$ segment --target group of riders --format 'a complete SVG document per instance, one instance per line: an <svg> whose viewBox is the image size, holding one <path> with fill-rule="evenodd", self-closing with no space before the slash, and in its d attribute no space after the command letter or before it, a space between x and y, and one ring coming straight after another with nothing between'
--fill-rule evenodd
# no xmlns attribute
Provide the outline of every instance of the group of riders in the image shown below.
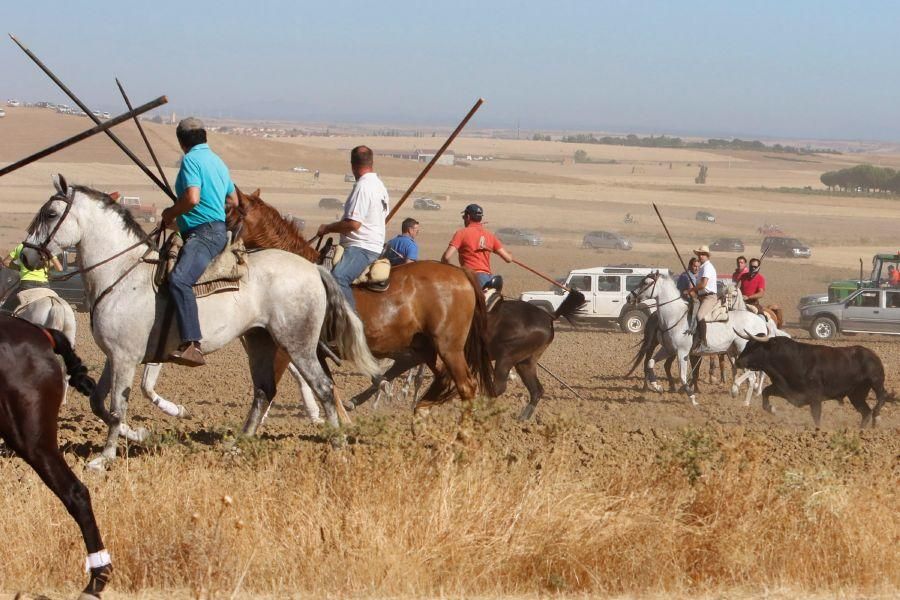
<svg viewBox="0 0 900 600"><path fill-rule="evenodd" d="M184 243L176 265L169 277L169 291L175 310L182 344L168 357L171 361L188 366L200 366L205 364L201 343L202 337L193 287L215 257L225 250L228 239L225 220L227 208L238 206L237 191L225 162L208 146L206 130L201 120L191 117L179 122L175 133L184 154L175 184L176 203L162 211L161 218L164 226L178 230ZM351 168L356 182L345 203L342 219L319 226L317 235L339 234L344 253L332 272L350 306L356 309L351 284L377 259L385 256L394 266L420 259L416 240L419 230L419 222L409 217L402 222L401 234L386 243L386 220L389 213L389 197L387 189L374 170L373 151L365 146L356 146L350 153ZM491 255L495 253L509 263L514 259L493 234L483 226L484 211L478 204L469 204L462 213L464 227L455 232L440 260L447 264L457 253L460 265L475 272L481 286L499 285L492 276ZM48 287L48 267L28 271L17 258L22 249L20 245L1 261L6 268L17 262L20 272L20 286L10 294L2 307L3 311L12 312L20 305L18 292L35 287ZM53 258L53 267L62 270L58 260Z"/></svg>
<svg viewBox="0 0 900 600"><path fill-rule="evenodd" d="M676 283L678 290L688 302L690 314L690 329L694 337L691 353L698 356L702 345L706 340L706 327L707 321L722 296L716 269L711 260L710 248L703 245L693 251L695 257L691 258L687 266L687 270L680 275ZM761 299L766 293L766 280L760 271L761 261L757 258L751 258L749 263L744 255L736 258L736 266L731 278L732 283L741 295L748 309L757 313L762 310Z"/></svg>

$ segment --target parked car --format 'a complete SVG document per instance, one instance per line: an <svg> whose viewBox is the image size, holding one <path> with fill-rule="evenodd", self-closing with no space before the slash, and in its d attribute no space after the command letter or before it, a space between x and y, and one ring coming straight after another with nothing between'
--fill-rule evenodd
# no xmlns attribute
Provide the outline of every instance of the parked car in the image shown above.
<svg viewBox="0 0 900 600"><path fill-rule="evenodd" d="M0 118L2 118L6 116L6 113L4 109L0 108Z"/></svg>
<svg viewBox="0 0 900 600"><path fill-rule="evenodd" d="M836 302L809 304L800 308L800 323L802 328L807 329L814 339L831 339L842 333L870 333L894 335L900 335L900 289L892 288L863 288L850 295L846 299Z"/></svg>
<svg viewBox="0 0 900 600"><path fill-rule="evenodd" d="M10 99L7 101L7 105L11 107L17 107L21 106L21 105L20 101L14 99Z"/></svg>
<svg viewBox="0 0 900 600"><path fill-rule="evenodd" d="M745 247L742 241L737 238L719 238L710 244L711 251L726 252L732 252L737 253L744 252Z"/></svg>
<svg viewBox="0 0 900 600"><path fill-rule="evenodd" d="M588 233L583 237L582 248L606 248L626 251L632 249L632 243L624 237L616 233L601 231L593 231Z"/></svg>
<svg viewBox="0 0 900 600"><path fill-rule="evenodd" d="M344 206L344 202L337 198L331 197L324 197L326 198L321 198L318 204L319 208L324 209L342 209Z"/></svg>
<svg viewBox="0 0 900 600"><path fill-rule="evenodd" d="M512 228L501 228L496 231L496 235L504 244L511 245L523 245L538 246L542 244L542 237L537 233L531 230Z"/></svg>
<svg viewBox="0 0 900 600"><path fill-rule="evenodd" d="M567 287L579 290L585 295L587 302L578 312L577 320L590 323L615 324L628 333L641 333L647 320L656 301L636 306L627 303L628 293L638 287L646 276L656 271L668 275L668 270L664 268L632 267L596 267L572 270L563 282ZM566 292L558 289L554 291L525 292L519 298L551 312L555 311L563 301Z"/></svg>
<svg viewBox="0 0 900 600"><path fill-rule="evenodd" d="M294 172L301 173L305 173L309 172L309 169L302 166L297 166L292 168L293 173Z"/></svg>
<svg viewBox="0 0 900 600"><path fill-rule="evenodd" d="M356 180L355 176L351 173L352 174L346 174L344 177L344 182L354 183L357 181Z"/></svg>
<svg viewBox="0 0 900 600"><path fill-rule="evenodd" d="M149 223L155 223L158 218L159 212L155 204L148 205L142 203L140 197L135 197L123 196L120 203L137 219Z"/></svg>
<svg viewBox="0 0 900 600"><path fill-rule="evenodd" d="M716 217L712 213L705 211L698 211L695 215L695 220L707 222L712 223L716 223Z"/></svg>
<svg viewBox="0 0 900 600"><path fill-rule="evenodd" d="M419 198L414 201L413 209L424 210L441 210L441 205L437 202L429 198Z"/></svg>
<svg viewBox="0 0 900 600"><path fill-rule="evenodd" d="M763 239L761 244L760 251L766 253L766 256L773 257L802 258L811 258L811 250L809 246L795 238L787 237L770 236Z"/></svg>

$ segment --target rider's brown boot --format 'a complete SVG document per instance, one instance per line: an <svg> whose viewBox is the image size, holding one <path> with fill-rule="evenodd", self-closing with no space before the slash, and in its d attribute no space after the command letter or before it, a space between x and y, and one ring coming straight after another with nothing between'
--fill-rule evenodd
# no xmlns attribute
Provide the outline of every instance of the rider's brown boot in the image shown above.
<svg viewBox="0 0 900 600"><path fill-rule="evenodd" d="M188 342L180 346L179 349L170 354L169 360L181 365L193 367L198 366L202 366L206 364L199 342Z"/></svg>

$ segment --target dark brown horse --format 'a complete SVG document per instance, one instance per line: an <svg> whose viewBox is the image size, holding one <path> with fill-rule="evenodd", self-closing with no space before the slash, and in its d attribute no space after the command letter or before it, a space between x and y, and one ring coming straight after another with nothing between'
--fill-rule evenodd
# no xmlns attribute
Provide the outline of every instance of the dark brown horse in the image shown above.
<svg viewBox="0 0 900 600"><path fill-rule="evenodd" d="M392 268L389 288L381 293L358 287L354 288L357 311L363 323L368 344L375 357L395 359L395 365L408 365L401 372L424 361L435 374L434 381L415 408L416 415L423 419L431 405L445 402L457 390L463 402L463 419L467 421L471 415L472 403L480 385L484 393L494 396L491 364L486 344L486 308L483 296L474 273L454 266L431 261L421 261ZM248 248L278 248L298 254L312 260L318 260L316 252L278 211L261 200L258 190L248 195L238 191L239 207L229 212L228 224ZM277 378L281 377L288 361L282 360L278 366ZM444 368L436 368L439 357Z"/></svg>
<svg viewBox="0 0 900 600"><path fill-rule="evenodd" d="M0 435L10 449L28 463L65 506L80 528L88 553L90 580L79 600L99 598L113 570L95 520L88 491L68 466L58 448L57 437L57 419L64 392L64 379L56 354L62 356L71 385L84 395L89 395L95 386L64 334L55 330L45 330L18 318L0 315L0 361L7 367L0 371Z"/></svg>

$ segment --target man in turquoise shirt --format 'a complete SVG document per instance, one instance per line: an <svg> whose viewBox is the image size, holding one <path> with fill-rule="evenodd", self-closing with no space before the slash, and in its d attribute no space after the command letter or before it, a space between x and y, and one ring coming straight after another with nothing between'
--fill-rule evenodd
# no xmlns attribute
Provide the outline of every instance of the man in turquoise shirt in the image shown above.
<svg viewBox="0 0 900 600"><path fill-rule="evenodd" d="M205 364L200 342L202 338L199 322L196 299L192 287L215 257L223 251L227 242L225 219L226 203L233 206L237 204L235 187L225 164L208 146L204 124L196 118L186 118L179 123L176 132L179 143L185 154L175 183L176 203L162 212L162 220L168 227L176 223L184 242L178 261L169 278L169 289L176 311L182 342L178 349L170 355L170 360L188 366L200 366Z"/></svg>

